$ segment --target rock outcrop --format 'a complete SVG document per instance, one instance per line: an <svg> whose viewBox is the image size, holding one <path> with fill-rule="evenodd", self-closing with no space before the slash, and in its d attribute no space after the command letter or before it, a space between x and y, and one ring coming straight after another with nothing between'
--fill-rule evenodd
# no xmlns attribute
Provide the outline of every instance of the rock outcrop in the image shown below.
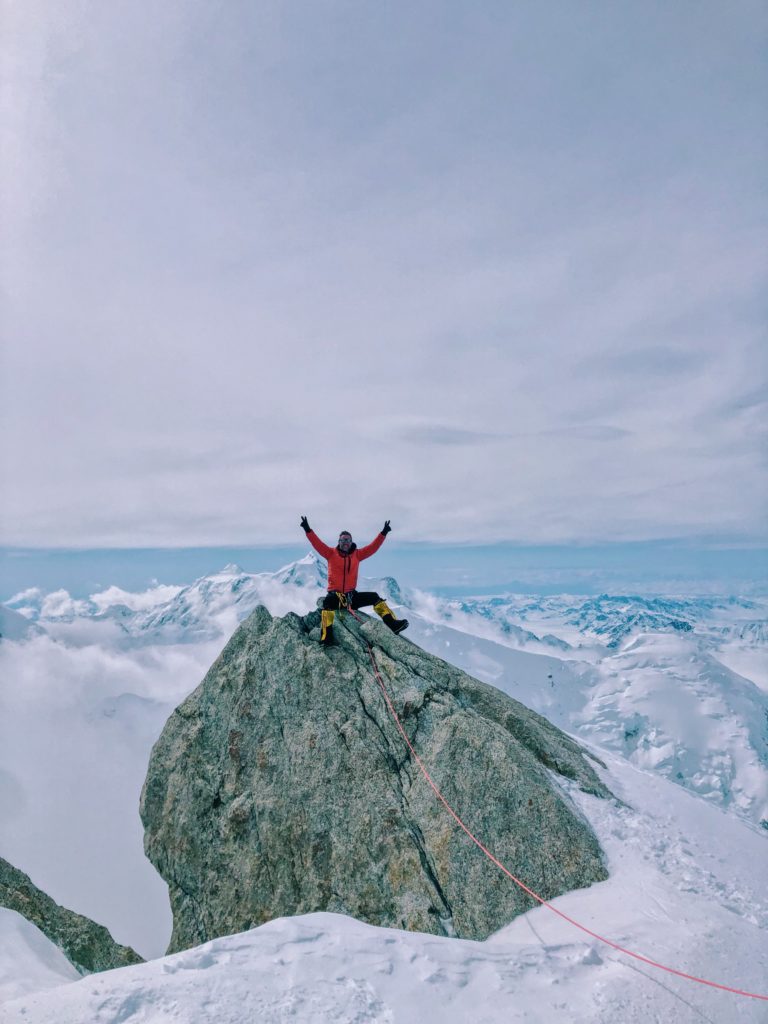
<svg viewBox="0 0 768 1024"><path fill-rule="evenodd" d="M143 962L142 958L132 949L116 943L107 929L88 918L58 905L54 900L36 886L27 875L0 857L0 906L14 910L39 928L64 954L80 973L98 972Z"/></svg>
<svg viewBox="0 0 768 1024"><path fill-rule="evenodd" d="M253 927L279 916L331 910L380 925L483 940L534 902L481 854L439 802L414 763L374 679L364 637L372 643L382 675L408 736L446 797L484 844L524 882L547 899L607 877L598 842L557 783L558 774L599 797L609 795L578 745L536 713L362 615L362 625L343 612L336 619L337 646L327 650L318 645L319 612L274 618L260 606L236 631L200 685L172 714L153 750L141 800L147 854L168 884L175 922L169 952Z"/></svg>

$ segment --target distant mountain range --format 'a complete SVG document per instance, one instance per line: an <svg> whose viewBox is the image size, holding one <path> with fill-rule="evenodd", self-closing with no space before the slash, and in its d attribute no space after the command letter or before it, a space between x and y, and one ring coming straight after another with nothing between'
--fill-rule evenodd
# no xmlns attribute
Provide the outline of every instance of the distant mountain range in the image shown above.
<svg viewBox="0 0 768 1024"><path fill-rule="evenodd" d="M612 652L638 633L695 632L710 636L713 640L738 639L762 645L768 641L768 600L731 597L658 597L603 595L597 596L560 595L545 597L520 595L482 596L453 599L401 588L393 577L361 579L360 589L378 589L394 603L432 619L473 633L482 622L491 626L500 641L523 648L535 643L564 651L578 646L598 646ZM159 585L137 595L112 587L83 599L74 599L64 590L45 592L35 587L21 592L1 606L0 634L17 640L25 631L25 622L44 627L85 618L116 623L129 637L150 642L195 642L221 633L221 615L234 611L238 621L246 617L258 603L270 604L280 592L292 601L293 611L309 612L328 585L325 562L312 553L274 572L248 573L233 563L186 586Z"/></svg>

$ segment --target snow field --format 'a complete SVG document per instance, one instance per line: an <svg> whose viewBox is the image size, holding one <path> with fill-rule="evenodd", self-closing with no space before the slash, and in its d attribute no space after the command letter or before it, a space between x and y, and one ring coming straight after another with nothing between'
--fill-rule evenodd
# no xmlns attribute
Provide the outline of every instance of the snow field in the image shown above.
<svg viewBox="0 0 768 1024"><path fill-rule="evenodd" d="M37 927L15 911L0 906L0 1021L3 1016L3 1003L31 992L43 991L80 978L80 974L57 946L48 939Z"/></svg>

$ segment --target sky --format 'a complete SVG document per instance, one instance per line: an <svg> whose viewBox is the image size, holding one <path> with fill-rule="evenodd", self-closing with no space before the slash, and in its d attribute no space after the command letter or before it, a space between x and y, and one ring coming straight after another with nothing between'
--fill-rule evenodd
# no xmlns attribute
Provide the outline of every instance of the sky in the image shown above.
<svg viewBox="0 0 768 1024"><path fill-rule="evenodd" d="M766 7L758 2L531 2L439 3L279 2L4 0L2 16L2 336L0 439L3 483L1 544L11 547L179 547L296 543L301 513L331 540L341 527L366 536L390 517L397 541L553 545L669 541L740 546L766 543L765 157Z"/></svg>

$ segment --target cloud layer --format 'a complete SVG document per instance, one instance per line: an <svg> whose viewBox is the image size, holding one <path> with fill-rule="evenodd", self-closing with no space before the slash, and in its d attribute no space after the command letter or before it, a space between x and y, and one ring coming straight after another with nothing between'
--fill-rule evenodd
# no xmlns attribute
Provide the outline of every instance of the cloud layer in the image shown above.
<svg viewBox="0 0 768 1024"><path fill-rule="evenodd" d="M17 545L282 543L294 539L298 514L356 530L387 515L408 540L557 542L685 537L750 540L766 536L765 377L760 179L765 149L759 98L766 83L759 42L760 5L681 5L422 5L409 10L337 2L212 6L199 0L113 6L69 0L55 6L32 0L6 14L4 219L5 349L3 372L4 543Z"/></svg>

